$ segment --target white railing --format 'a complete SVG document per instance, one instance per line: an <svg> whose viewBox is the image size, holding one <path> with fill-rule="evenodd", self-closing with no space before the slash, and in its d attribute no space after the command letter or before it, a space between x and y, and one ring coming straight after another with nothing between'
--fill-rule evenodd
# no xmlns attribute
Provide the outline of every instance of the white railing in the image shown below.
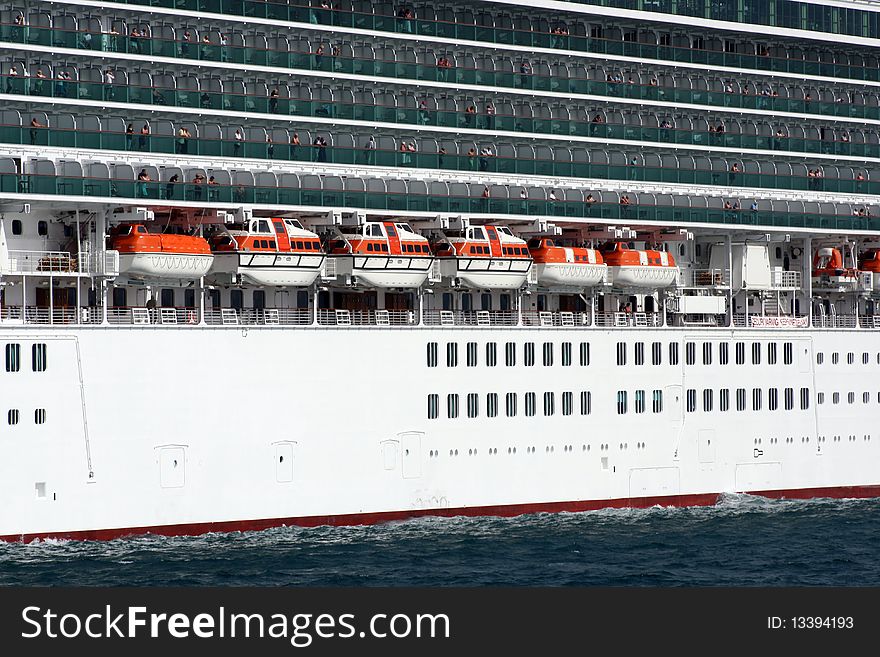
<svg viewBox="0 0 880 657"><path fill-rule="evenodd" d="M205 311L205 323L211 325L257 326L264 325L308 325L312 323L312 312L308 309L246 309L219 308Z"/></svg>
<svg viewBox="0 0 880 657"><path fill-rule="evenodd" d="M579 313L563 311L524 311L522 314L522 323L526 326L557 327L582 327L590 325L590 319L588 313Z"/></svg>
<svg viewBox="0 0 880 657"><path fill-rule="evenodd" d="M327 281L331 281L337 279L337 259L333 257L325 257L322 264L321 275L322 280Z"/></svg>
<svg viewBox="0 0 880 657"><path fill-rule="evenodd" d="M319 309L317 317L319 325L352 326L407 326L417 324L417 316L415 312L410 310L352 310L330 309Z"/></svg>
<svg viewBox="0 0 880 657"><path fill-rule="evenodd" d="M516 326L518 322L518 313L514 311L462 311L428 310L423 312L423 321L425 325L456 326Z"/></svg>
<svg viewBox="0 0 880 657"><path fill-rule="evenodd" d="M812 319L814 328L855 328L858 324L857 315L828 315L814 314Z"/></svg>
<svg viewBox="0 0 880 657"><path fill-rule="evenodd" d="M114 250L109 250L104 252L103 259L99 253L90 254L88 258L88 273L112 277L119 276L119 252Z"/></svg>
<svg viewBox="0 0 880 657"><path fill-rule="evenodd" d="M56 307L51 309L47 307L28 306L24 308L17 306L7 306L0 309L0 322L18 324L99 324L101 320L100 308L83 307L78 309L74 307Z"/></svg>
<svg viewBox="0 0 880 657"><path fill-rule="evenodd" d="M680 285L684 287L712 287L729 286L730 280L730 269L710 268L708 269L689 269L681 270L680 275Z"/></svg>
<svg viewBox="0 0 880 657"><path fill-rule="evenodd" d="M77 260L68 252L36 251L10 251L8 261L8 273L15 274L38 274L63 273L68 274L77 272Z"/></svg>
<svg viewBox="0 0 880 657"><path fill-rule="evenodd" d="M800 289L802 276L801 272L793 271L785 271L778 269L771 270L771 289Z"/></svg>
<svg viewBox="0 0 880 657"><path fill-rule="evenodd" d="M661 313L657 312L613 312L611 313L596 313L595 318L595 325L601 327L634 327L638 328L647 327L659 327L663 325L663 318Z"/></svg>

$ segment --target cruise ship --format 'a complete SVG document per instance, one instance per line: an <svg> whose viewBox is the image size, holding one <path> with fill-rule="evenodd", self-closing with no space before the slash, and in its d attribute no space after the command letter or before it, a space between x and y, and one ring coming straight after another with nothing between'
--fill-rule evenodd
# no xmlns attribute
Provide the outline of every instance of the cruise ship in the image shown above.
<svg viewBox="0 0 880 657"><path fill-rule="evenodd" d="M880 490L880 262L880 2L836 0L361 1L273 0L13 0L0 11L0 349L0 538L7 541L254 530L284 525L361 524L429 515L499 516L618 507L710 505L729 492L784 498L878 496Z"/></svg>

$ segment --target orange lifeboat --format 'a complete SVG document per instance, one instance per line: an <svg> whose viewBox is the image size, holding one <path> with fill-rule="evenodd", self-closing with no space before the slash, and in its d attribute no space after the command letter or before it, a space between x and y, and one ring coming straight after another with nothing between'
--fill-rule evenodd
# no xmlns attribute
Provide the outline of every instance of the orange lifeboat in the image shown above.
<svg viewBox="0 0 880 657"><path fill-rule="evenodd" d="M664 251L631 249L625 242L612 242L604 245L601 250L605 262L608 266L612 284L616 287L637 287L656 288L667 287L676 283L679 275L679 270L672 254Z"/></svg>
<svg viewBox="0 0 880 657"><path fill-rule="evenodd" d="M823 247L816 250L813 262L812 281L814 285L821 286L844 287L855 287L858 282L858 269L845 267L842 252L836 248Z"/></svg>
<svg viewBox="0 0 880 657"><path fill-rule="evenodd" d="M598 250L584 247L565 247L556 245L552 239L542 238L534 238L528 242L528 248L536 267L538 283L545 286L589 287L604 283L608 268Z"/></svg>
<svg viewBox="0 0 880 657"><path fill-rule="evenodd" d="M325 257L317 234L305 229L297 220L285 218L255 218L244 223L222 228L220 232L212 236L210 243L214 256L214 264L210 272L210 278L217 282L226 283L240 281L259 286L278 286L305 287L311 285L319 276Z"/></svg>
<svg viewBox="0 0 880 657"><path fill-rule="evenodd" d="M204 276L210 269L213 259L208 241L201 237L177 234L150 233L144 225L137 223L122 223L111 228L109 238L109 248L119 252L119 262L120 272L135 278L166 278L194 280Z"/></svg>
<svg viewBox="0 0 880 657"><path fill-rule="evenodd" d="M459 236L446 237L444 241L435 244L435 253L440 263L442 277L459 281L462 285L477 289L517 289L525 283L532 263L531 255L525 241L515 235L505 226L470 226Z"/></svg>
<svg viewBox="0 0 880 657"><path fill-rule="evenodd" d="M328 251L335 260L337 275L350 275L355 283L378 288L418 288L427 280L434 258L427 238L417 233L407 223L388 221L384 222L368 222L357 228L357 233L342 234L329 242Z"/></svg>
<svg viewBox="0 0 880 657"><path fill-rule="evenodd" d="M867 271L875 273L880 273L880 249L870 249L862 254L859 260L859 270L863 271Z"/></svg>

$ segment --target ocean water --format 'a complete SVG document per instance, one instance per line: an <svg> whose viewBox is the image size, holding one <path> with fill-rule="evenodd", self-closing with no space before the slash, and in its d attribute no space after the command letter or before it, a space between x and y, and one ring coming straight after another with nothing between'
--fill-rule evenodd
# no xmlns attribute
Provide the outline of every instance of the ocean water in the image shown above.
<svg viewBox="0 0 880 657"><path fill-rule="evenodd" d="M680 508L620 509L571 514L541 514L509 518L428 518L361 527L280 528L265 531L172 538L145 536L103 542L50 540L28 544L0 544L0 586L476 586L880 586L880 500L773 500L733 494L712 507Z"/></svg>

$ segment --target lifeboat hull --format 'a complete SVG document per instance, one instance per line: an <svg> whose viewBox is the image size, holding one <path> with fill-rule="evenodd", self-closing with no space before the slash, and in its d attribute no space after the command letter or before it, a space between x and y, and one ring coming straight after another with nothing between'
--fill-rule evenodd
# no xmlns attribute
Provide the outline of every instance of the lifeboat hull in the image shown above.
<svg viewBox="0 0 880 657"><path fill-rule="evenodd" d="M359 284L370 287L381 288L417 288L424 284L428 278L433 261L431 257L376 256L353 254L335 256L337 275L349 275L355 278Z"/></svg>
<svg viewBox="0 0 880 657"><path fill-rule="evenodd" d="M443 259L441 266L441 272L444 277L458 279L463 286L475 289L518 289L526 282L532 262L530 259L498 258L458 258Z"/></svg>
<svg viewBox="0 0 880 657"><path fill-rule="evenodd" d="M214 266L211 270L211 276L216 279L229 280L233 275L248 284L260 286L291 287L306 287L314 283L320 274L324 258L324 254L306 255L291 253L243 253L235 252L226 254L215 254Z"/></svg>
<svg viewBox="0 0 880 657"><path fill-rule="evenodd" d="M612 285L619 287L635 287L656 288L672 286L677 281L679 274L679 267L667 267L647 265L632 265L628 266L609 266Z"/></svg>
<svg viewBox="0 0 880 657"><path fill-rule="evenodd" d="M162 278L196 280L207 274L213 263L213 256L209 254L186 254L162 252L151 252L149 253L119 253L119 260L120 273L137 278Z"/></svg>
<svg viewBox="0 0 880 657"><path fill-rule="evenodd" d="M607 265L603 264L575 263L536 263L538 284L549 286L561 286L581 288L595 286L601 284L606 280L607 270Z"/></svg>

